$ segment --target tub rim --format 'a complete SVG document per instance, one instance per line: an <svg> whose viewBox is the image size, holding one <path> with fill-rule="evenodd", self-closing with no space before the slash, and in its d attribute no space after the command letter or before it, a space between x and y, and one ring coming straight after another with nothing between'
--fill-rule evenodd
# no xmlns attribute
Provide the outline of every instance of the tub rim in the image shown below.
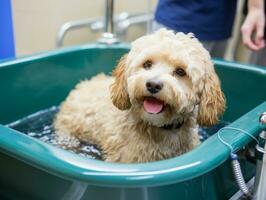
<svg viewBox="0 0 266 200"><path fill-rule="evenodd" d="M108 163L101 161L92 160L79 156L33 138L19 132L0 125L0 152L16 158L28 164L52 174L66 179L83 181L91 184L103 186L134 187L163 185L180 182L197 177L210 171L226 161L229 155L229 149L222 144L218 139L216 134L212 136L198 147L191 151L178 157L165 160L148 163L138 164L130 164ZM90 48L107 49L122 49L129 50L128 44L109 45L95 44L87 44L43 53L24 57L14 60L7 60L0 63L0 67L13 67L9 65L36 60L41 58L60 55L66 53ZM258 119L261 112L266 110L266 101L230 124L230 126L243 129L256 135L264 128L259 124ZM223 139L227 140L237 151L251 140L247 135L237 134L235 138L232 137L234 131L225 131L228 136ZM239 68L266 75L266 69L256 66L248 66L231 62L226 62L228 67L235 68ZM214 60L214 64L224 64L223 60Z"/></svg>
<svg viewBox="0 0 266 200"><path fill-rule="evenodd" d="M13 58L9 58L0 60L0 68L3 67L12 67L12 65L26 62L30 62L47 57L55 57L64 54L74 52L91 49L120 49L129 51L130 49L130 44L128 43L119 43L110 45L106 44L98 43L86 43L88 44L69 46L70 47L65 47L53 50L47 50L36 53L29 55L21 56ZM230 61L225 60L218 58L213 58L212 60L214 65L223 65L225 62L227 67L234 68L240 68L246 70L255 72L261 74L266 75L266 71L265 66L251 65L252 64L247 65Z"/></svg>
<svg viewBox="0 0 266 200"><path fill-rule="evenodd" d="M110 163L89 159L48 144L2 125L0 125L0 152L1 152L47 172L66 179L76 180L96 185L106 186L133 187L162 185L180 182L197 177L206 173L217 167L227 160L230 152L228 148L220 142L216 133L195 149L187 153L177 157L161 161L138 164L130 164ZM255 136L264 128L258 121L260 114L266 110L266 101L261 104L229 125L231 127L240 128L250 133ZM251 141L250 137L241 133L237 133L231 130L224 130L224 135L223 139L233 146L234 150L238 150Z"/></svg>

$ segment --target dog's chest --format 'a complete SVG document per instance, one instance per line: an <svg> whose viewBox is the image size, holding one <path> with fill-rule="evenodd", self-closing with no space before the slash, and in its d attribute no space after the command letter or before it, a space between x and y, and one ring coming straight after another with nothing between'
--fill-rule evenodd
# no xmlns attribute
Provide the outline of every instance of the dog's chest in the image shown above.
<svg viewBox="0 0 266 200"><path fill-rule="evenodd" d="M123 146L120 150L120 155L121 161L119 162L147 162L165 159L180 155L190 150L191 145L187 144L187 142L182 141L178 135L167 135L169 136L163 138L160 140L154 140L151 138L142 138L144 137L135 138L129 137L128 139L127 145Z"/></svg>

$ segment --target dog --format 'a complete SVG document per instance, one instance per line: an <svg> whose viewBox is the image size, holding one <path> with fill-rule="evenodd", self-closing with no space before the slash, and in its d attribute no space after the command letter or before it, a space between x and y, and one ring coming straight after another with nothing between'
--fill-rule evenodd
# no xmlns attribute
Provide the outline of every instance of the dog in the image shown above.
<svg viewBox="0 0 266 200"><path fill-rule="evenodd" d="M191 34L175 33L164 28L152 34L141 37L132 43L130 52L122 57L111 76L100 74L91 79L80 82L62 104L54 122L55 129L59 137L68 145L75 145L80 141L96 144L102 149L105 162L138 163L148 162L171 158L186 153L200 144L198 133L199 126L208 126L217 123L225 108L225 98L220 86L220 82L216 74L209 54L198 40Z"/></svg>

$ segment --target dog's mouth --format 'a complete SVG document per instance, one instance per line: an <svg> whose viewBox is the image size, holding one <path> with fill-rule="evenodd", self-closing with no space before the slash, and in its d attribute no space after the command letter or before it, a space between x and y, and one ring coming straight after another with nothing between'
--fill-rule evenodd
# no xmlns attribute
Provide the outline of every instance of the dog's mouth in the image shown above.
<svg viewBox="0 0 266 200"><path fill-rule="evenodd" d="M143 102L143 106L145 111L150 114L158 114L162 112L163 112L164 108L165 108L165 104L164 101L158 99L154 97L145 97Z"/></svg>

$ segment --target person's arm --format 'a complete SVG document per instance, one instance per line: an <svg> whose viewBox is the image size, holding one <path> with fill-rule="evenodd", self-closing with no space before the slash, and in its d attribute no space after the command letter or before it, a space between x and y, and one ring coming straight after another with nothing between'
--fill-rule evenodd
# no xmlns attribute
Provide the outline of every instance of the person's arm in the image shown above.
<svg viewBox="0 0 266 200"><path fill-rule="evenodd" d="M262 49L265 45L264 36L265 18L264 9L264 0L248 0L248 13L241 28L242 35L242 39L245 46L252 50L258 50Z"/></svg>

